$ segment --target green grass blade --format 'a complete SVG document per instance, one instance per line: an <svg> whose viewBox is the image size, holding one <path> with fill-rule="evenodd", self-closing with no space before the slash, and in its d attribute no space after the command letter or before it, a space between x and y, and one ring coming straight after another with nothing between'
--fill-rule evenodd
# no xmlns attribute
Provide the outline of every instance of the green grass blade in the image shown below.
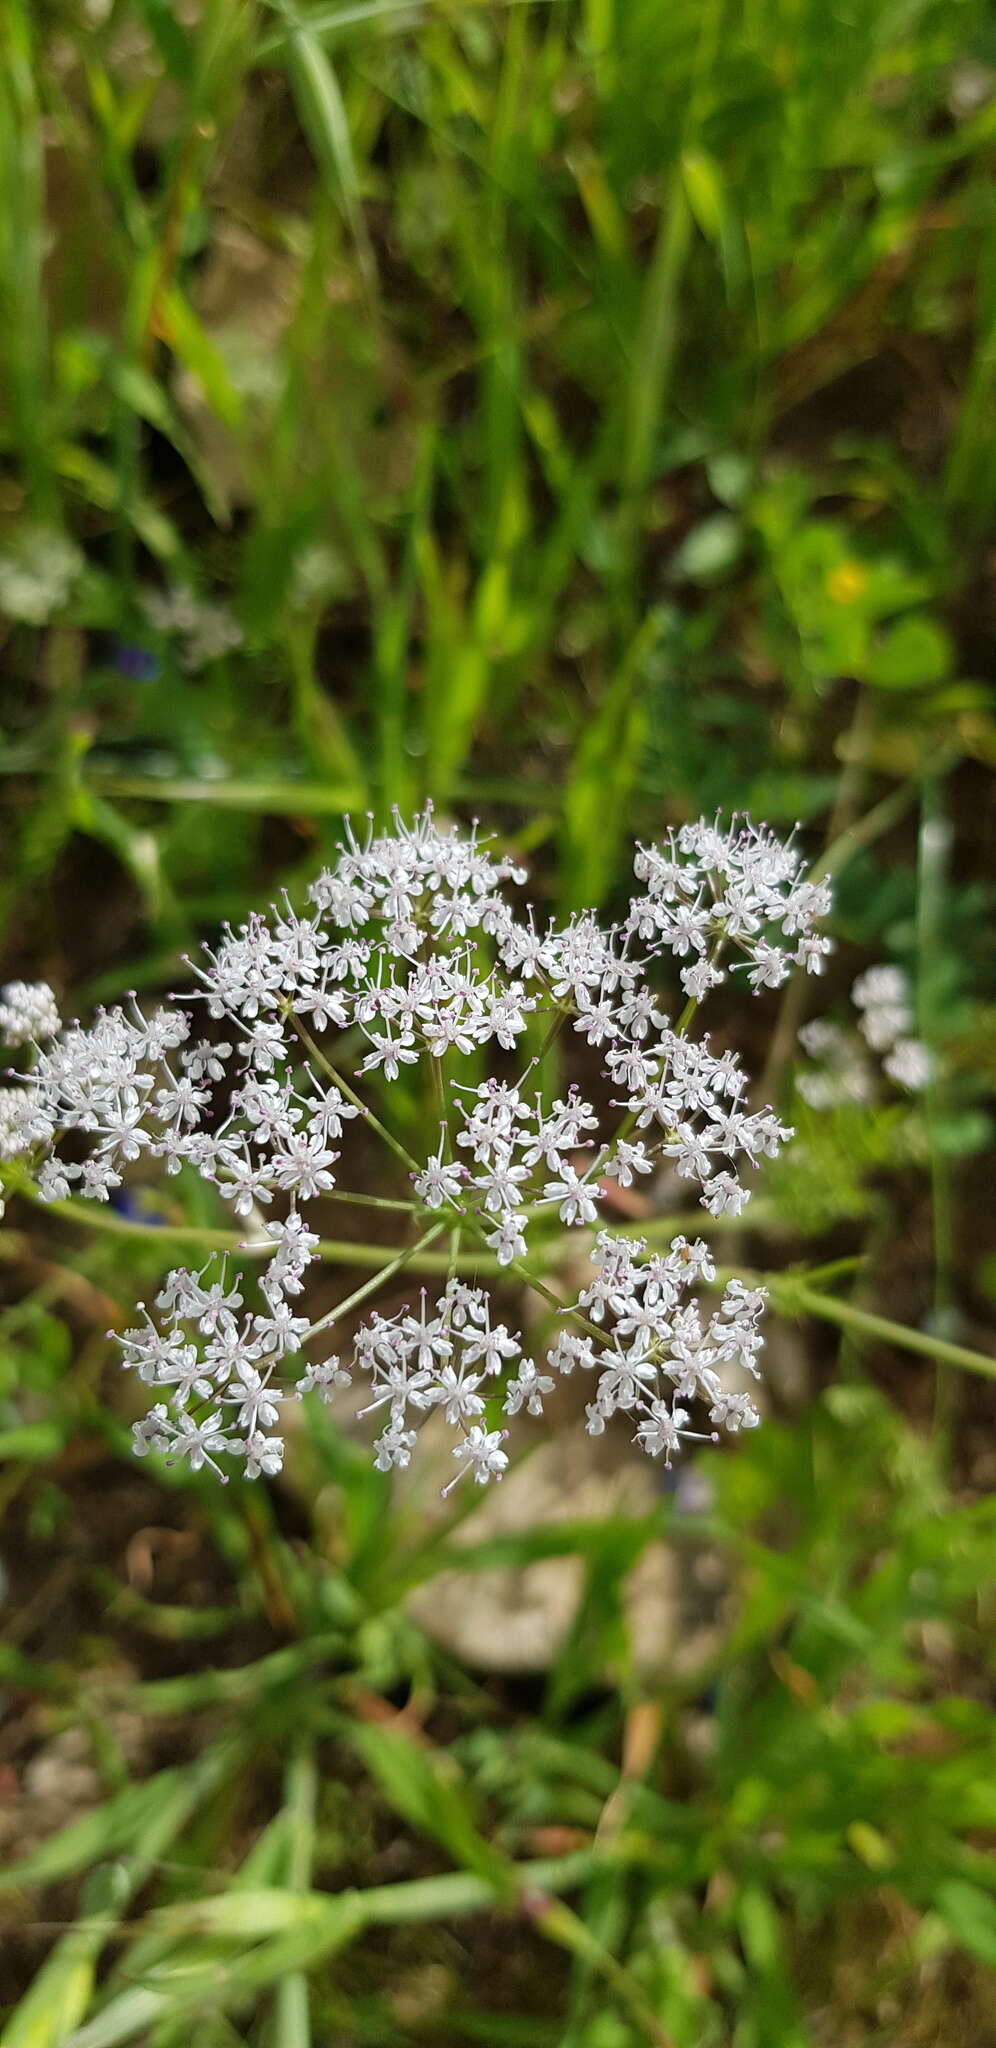
<svg viewBox="0 0 996 2048"><path fill-rule="evenodd" d="M297 18L291 25L286 50L286 63L300 117L320 169L332 192L337 193L350 229L366 283L371 288L375 281L375 265L363 214L360 182L344 102L335 69L319 38Z"/></svg>
<svg viewBox="0 0 996 2048"><path fill-rule="evenodd" d="M565 909L588 907L601 903L616 872L623 838L628 836L630 802L638 777L649 727L645 692L661 630L660 614L652 611L640 626L594 714L583 731L565 791L562 848L563 898Z"/></svg>
<svg viewBox="0 0 996 2048"><path fill-rule="evenodd" d="M4 310L0 340L0 359L4 363L11 421L34 511L51 517L54 494L48 454L48 328L43 279L47 233L45 215L45 180L42 113L38 98L31 31L31 12L18 0L7 0L4 16L4 51L0 74L0 295Z"/></svg>
<svg viewBox="0 0 996 2048"><path fill-rule="evenodd" d="M313 1748L302 1748L292 1758L285 1777L285 1802L283 1811L288 1841L286 1875L288 1889L293 1892L307 1891L311 1884L318 1782ZM294 1971L281 1980L275 1997L273 2020L273 2048L311 2048L312 2036L308 1979L304 1972Z"/></svg>
<svg viewBox="0 0 996 2048"><path fill-rule="evenodd" d="M87 1863L119 1840L122 1812L131 1817L130 1841L136 1841L136 1806L142 1811L138 1850L128 1859L121 1858L96 1877L84 1901L86 1917L59 1941L0 2034L0 2048L63 2048L91 2005L100 1957L128 1903L134 1898L194 1812L215 1789L231 1766L235 1752L230 1741L218 1742L187 1770L159 1774L151 1797L129 1804L129 1792L112 1802L114 1820L101 1829L99 1813L66 1832L73 1836L69 1869L82 1867L77 1860L82 1847ZM58 1841L49 1845L49 1870L58 1865Z"/></svg>

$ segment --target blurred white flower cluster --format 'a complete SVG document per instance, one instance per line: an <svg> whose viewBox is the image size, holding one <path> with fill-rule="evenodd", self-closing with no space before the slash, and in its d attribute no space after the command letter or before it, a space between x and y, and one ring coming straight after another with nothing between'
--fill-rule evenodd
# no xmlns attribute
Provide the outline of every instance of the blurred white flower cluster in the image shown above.
<svg viewBox="0 0 996 2048"><path fill-rule="evenodd" d="M85 561L74 542L54 527L25 523L5 537L0 553L0 609L8 618L34 626L45 625L65 609L82 574Z"/></svg>
<svg viewBox="0 0 996 2048"><path fill-rule="evenodd" d="M8 1047L15 1048L53 1039L62 1027L55 995L46 983L30 984L15 980L0 990L0 1040Z"/></svg>
<svg viewBox="0 0 996 2048"><path fill-rule="evenodd" d="M182 667L193 675L242 645L242 629L228 607L220 602L202 599L186 586L175 586L164 590L148 589L141 594L142 609L151 628L177 643Z"/></svg>
<svg viewBox="0 0 996 2048"><path fill-rule="evenodd" d="M898 1085L913 1092L923 1089L932 1077L929 1049L912 1035L914 1022L910 984L903 970L893 965L880 965L866 971L852 986L852 999L860 1013L859 1028L870 1049L883 1055L883 1071Z"/></svg>
<svg viewBox="0 0 996 2048"><path fill-rule="evenodd" d="M933 1077L930 1050L914 1036L911 989L905 972L892 964L881 964L867 970L855 981L850 995L858 1013L857 1030L849 1030L829 1019L817 1019L801 1028L798 1040L814 1064L796 1075L797 1092L812 1108L827 1110L849 1103L865 1104L875 1100L877 1071L868 1051L880 1056L882 1070L895 1085L912 1094L923 1090Z"/></svg>
<svg viewBox="0 0 996 2048"><path fill-rule="evenodd" d="M703 1406L712 1429L749 1427L758 1419L747 1395L726 1390L731 1365L755 1372L763 1294L732 1283L708 1317L687 1290L716 1281L706 1246L676 1238L666 1255L604 1230L594 1241L591 1284L559 1315L560 1330L539 1367L500 1319L489 1287L505 1268L548 1295L535 1262L551 1229L596 1226L607 1183L627 1186L669 1161L713 1216L739 1212L750 1197L749 1174L792 1135L771 1111L747 1108L747 1078L736 1056L688 1034L699 1001L740 968L753 990L779 986L795 963L819 973L829 942L815 931L829 891L804 879L798 852L750 824L687 826L636 855L637 895L615 925L586 912L542 929L507 898L526 874L470 834L438 827L430 809L380 835L348 833L334 865L315 879L306 912L284 905L226 931L195 972L200 988L146 1018L134 1001L59 1032L49 991L9 987L0 1012L9 1043L33 1045L34 1066L7 1091L0 1117L0 1152L31 1154L44 1197L110 1199L136 1161L159 1160L168 1175L190 1166L229 1203L267 1260L251 1303L222 1258L196 1274L178 1268L122 1341L124 1362L163 1397L136 1430L136 1445L200 1466L236 1457L249 1478L280 1469L282 1403L312 1389L326 1399L356 1375L383 1425L375 1450L378 1466L407 1465L425 1415L439 1412L456 1433L454 1477L498 1478L506 1463L504 1418L539 1413L558 1376L579 1367L594 1374L588 1426L597 1434L617 1410L635 1419L637 1443L667 1460L690 1433L691 1402ZM450 1244L443 1292L362 1324L346 1361L319 1343L356 1299L313 1321L304 1307L305 1277L320 1245L303 1212L323 1196L349 1202L348 1135L361 1122L405 1162L410 1184L405 1245L384 1249L385 1282L432 1236ZM415 1155L373 1112L368 1089L421 1066L433 1072L440 1122L430 1150ZM560 1096L541 1087L542 1062L520 1047L531 1028L535 1046L570 1028L599 1053L608 1101L600 1110L573 1085ZM662 1006L656 971L663 956L676 956L686 1004L676 1024ZM300 1353L310 1360L289 1386L281 1369ZM478 1078L486 1050L503 1075Z"/></svg>

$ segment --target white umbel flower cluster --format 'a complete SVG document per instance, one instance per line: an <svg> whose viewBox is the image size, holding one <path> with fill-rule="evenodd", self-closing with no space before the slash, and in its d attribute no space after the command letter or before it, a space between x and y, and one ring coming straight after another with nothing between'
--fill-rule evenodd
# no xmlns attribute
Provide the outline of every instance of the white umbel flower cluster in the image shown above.
<svg viewBox="0 0 996 2048"><path fill-rule="evenodd" d="M674 1238L667 1254L642 1258L647 1243L601 1232L591 1256L597 1275L573 1305L588 1327L562 1331L547 1361L564 1374L578 1366L597 1374L594 1399L587 1408L589 1433L598 1435L616 1412L628 1413L637 1421L636 1441L653 1457L663 1454L667 1464L685 1439L702 1434L689 1429L692 1401L704 1406L713 1429L733 1432L757 1426L760 1415L747 1393L728 1387L728 1367L740 1367L759 1377L756 1356L763 1344L758 1325L766 1300L763 1289L749 1289L736 1279L728 1284L718 1309L704 1320L698 1301L684 1299L696 1282L715 1283L716 1270L705 1242Z"/></svg>
<svg viewBox="0 0 996 2048"><path fill-rule="evenodd" d="M746 1108L747 1079L736 1057L688 1034L698 1003L739 967L755 991L779 986L795 963L819 973L829 944L814 928L830 903L826 886L805 881L798 852L749 824L688 826L636 854L637 892L624 919L609 926L589 912L541 929L506 898L526 874L470 834L439 828L430 809L380 835L348 831L337 861L314 882L307 911L284 905L229 929L194 971L199 989L146 1018L133 1001L53 1039L38 991L6 995L15 1030L33 1019L34 1069L23 1079L11 1144L35 1151L42 1194L109 1200L135 1165L158 1161L169 1175L190 1166L226 1200L268 1259L252 1303L222 1259L199 1273L171 1272L150 1314L122 1338L125 1363L163 1397L136 1431L136 1450L161 1449L195 1467L235 1457L249 1478L280 1469L282 1403L306 1390L328 1397L356 1373L370 1382L368 1407L383 1418L375 1456L381 1468L407 1464L424 1417L440 1413L456 1433L454 1477L499 1478L506 1463L504 1417L541 1412L556 1375L579 1363L598 1374L588 1422L597 1431L616 1410L633 1415L642 1447L669 1456L688 1433L689 1401L704 1403L712 1426L738 1429L757 1419L746 1397L726 1394L719 1372L738 1360L753 1372L761 1296L730 1288L711 1318L681 1299L691 1280L714 1280L705 1247L676 1240L669 1253L646 1260L629 1240L597 1238L593 1285L566 1314L548 1361L537 1366L500 1320L483 1278L505 1268L527 1283L551 1234L598 1225L607 1182L628 1186L668 1163L712 1215L737 1214L749 1200L751 1173L792 1135L771 1111ZM320 1245L303 1212L329 1194L348 1202L350 1175L339 1168L359 1119L405 1162L409 1179L408 1250L420 1234L448 1235L450 1278L437 1298L363 1324L345 1364L322 1343L341 1311L311 1321L304 1306L305 1275ZM566 1028L597 1049L610 1100L601 1112L574 1087L551 1097L520 1043L529 1029L545 1043ZM418 1067L432 1072L442 1117L430 1151L414 1155L388 1126L390 1084ZM662 959L677 959L685 1011L672 1023L660 988ZM385 1278L407 1263L405 1248L384 1250ZM503 1078L479 1079L484 1056ZM282 1368L294 1357L300 1370L289 1386Z"/></svg>
<svg viewBox="0 0 996 2048"><path fill-rule="evenodd" d="M653 952L663 945L685 961L680 977L685 994L699 1000L727 977L716 939L738 949L752 989L779 987L787 978L794 963L820 974L832 943L814 930L817 922L828 913L832 899L828 882L804 879L798 853L767 830L745 823L729 832L701 820L670 834L666 846L638 849L634 871L648 893L632 902L628 925Z"/></svg>

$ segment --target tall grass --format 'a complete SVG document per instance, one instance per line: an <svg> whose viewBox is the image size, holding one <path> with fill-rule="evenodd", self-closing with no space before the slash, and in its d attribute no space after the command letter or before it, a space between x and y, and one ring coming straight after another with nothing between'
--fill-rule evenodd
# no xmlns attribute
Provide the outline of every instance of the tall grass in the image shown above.
<svg viewBox="0 0 996 2048"><path fill-rule="evenodd" d="M83 778L133 820L138 792L168 802L210 751L217 804L257 811L292 804L295 782L327 784L331 804L474 796L507 773L508 748L559 812L568 898L611 886L630 804L696 803L704 777L654 755L653 736L702 659L753 680L781 655L743 632L757 556L754 494L783 447L805 446L824 492L854 492L840 437L879 446L881 390L891 382L912 434L929 443L916 380L947 380L943 352L965 329L973 273L981 262L974 365L947 414L918 468L920 534L934 520L930 592L949 603L969 568L963 551L936 547L950 506L981 539L991 478L987 445L990 104L984 99L985 7L881 0L847 10L833 33L819 2L574 8L570 5L271 7L214 0L188 17L152 2L34 17L14 0L2 122L10 528L40 514L71 531L87 554L63 627L147 641L138 587L166 579L232 602L245 630L245 651L215 666L210 692L183 682L171 646L157 647L164 686L141 689L85 648L54 719L85 709L94 745ZM42 775L53 753L45 738L26 759ZM771 781L786 749L776 721Z"/></svg>

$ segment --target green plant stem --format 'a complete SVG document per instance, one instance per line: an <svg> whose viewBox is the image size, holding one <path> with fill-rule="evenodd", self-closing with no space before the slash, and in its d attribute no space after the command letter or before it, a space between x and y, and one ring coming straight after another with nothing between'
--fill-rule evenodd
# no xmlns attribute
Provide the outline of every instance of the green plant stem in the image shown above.
<svg viewBox="0 0 996 2048"><path fill-rule="evenodd" d="M811 1288L808 1275L776 1274L759 1276L761 1282L784 1308L810 1313L841 1328L982 1376L996 1379L996 1358L917 1330ZM328 1327L405 1267L449 1277L486 1270L501 1272L497 1259L484 1248L459 1257L456 1229L468 1228L483 1239L483 1226L469 1213L455 1227L452 1221L449 1251L435 1254L430 1247L447 1227L447 1218L434 1225L413 1245L382 1264L386 1247L332 1240L319 1241L318 1256L326 1263L376 1268L372 1276L313 1328L312 1334ZM210 1250L228 1250L259 1257L271 1249L270 1245L248 1244L233 1232L179 1224L144 1224L73 1199L44 1204L29 1182L18 1183L17 1191L66 1220L109 1235L189 1243ZM560 1316L565 1306L543 1279L522 1261L513 1261L509 1268ZM567 1251L585 1242L585 1234L560 1233L544 1249L545 1271L553 1270ZM630 1231L674 1234L686 1220L676 1216L629 1227ZM600 1341L603 1334L575 1311L570 1311L573 1320ZM843 1267L836 1261L834 1267L813 1269L821 1278Z"/></svg>
<svg viewBox="0 0 996 2048"><path fill-rule="evenodd" d="M472 1873L459 1871L366 1889L360 1894L368 1923L384 1925L420 1922L477 1912L494 1902L494 1890L487 1880ZM604 1859L596 1850L584 1849L556 1858L523 1863L513 1866L521 1888L554 1894L573 1889L584 1882Z"/></svg>
<svg viewBox="0 0 996 2048"><path fill-rule="evenodd" d="M419 1163L400 1141L380 1120L346 1079L334 1068L306 1028L293 1013L288 1013L290 1022L298 1038L343 1096L357 1108L366 1121L410 1171L420 1172Z"/></svg>
<svg viewBox="0 0 996 2048"><path fill-rule="evenodd" d="M699 1007L699 998L689 997L674 1028L677 1036L683 1035L694 1018ZM714 949L710 962L714 966L722 949L719 946Z"/></svg>
<svg viewBox="0 0 996 2048"><path fill-rule="evenodd" d="M944 808L941 778L934 774L924 780L918 845L916 934L917 956L916 995L918 1036L926 1045L930 1059L930 1071L921 1102L927 1139L933 1272L933 1325L940 1336L952 1340L960 1333L955 1294L956 1248L956 1212L952 1162L938 1136L946 1110L944 1071L938 1050L943 1000L937 982L943 975L943 939L951 834ZM934 1426L938 1435L949 1438L956 1417L957 1383L939 1373L935 1389Z"/></svg>
<svg viewBox="0 0 996 2048"><path fill-rule="evenodd" d="M910 778L891 791L860 818L832 836L823 855L813 870L813 880L832 878L846 866L856 853L873 844L896 824L913 805L920 784L916 778Z"/></svg>
<svg viewBox="0 0 996 2048"><path fill-rule="evenodd" d="M245 1713L269 1694L276 1694L286 1686L316 1688L318 1671L340 1667L347 1650L347 1639L341 1631L325 1629L249 1662L236 1667L215 1667L205 1661L199 1667L177 1677L130 1682L111 1677L100 1687L100 1696L111 1706L121 1706L146 1716L175 1716L230 1705Z"/></svg>
<svg viewBox="0 0 996 2048"><path fill-rule="evenodd" d="M607 1855L602 1849L582 1849L560 1857L509 1866L514 1886L513 1899L545 1938L586 1961L607 1984L654 2048L672 2048L672 2043L640 1989L626 1969L601 1946L577 1914L561 1903L558 1894L575 1890L601 1868L614 1861L625 1864L633 1859L623 1840ZM363 1927L414 1924L459 1917L495 1907L495 1888L486 1878L465 1870L367 1889L349 1896L356 1906L359 1932Z"/></svg>
<svg viewBox="0 0 996 2048"><path fill-rule="evenodd" d="M330 1327L346 1313L371 1295L398 1272L415 1262L419 1255L448 1228L445 1220L434 1225L411 1247L400 1252L366 1282L362 1284L319 1321L310 1327L309 1338ZM449 1255L442 1262L445 1268L449 1266Z"/></svg>
<svg viewBox="0 0 996 2048"><path fill-rule="evenodd" d="M64 1201L44 1202L31 1186L18 1184L16 1191L54 1215L73 1224L106 1235L150 1242L188 1244L210 1251L229 1251L248 1258L269 1256L274 1248L272 1241L249 1243L234 1231L179 1223L154 1223L121 1217L116 1213L72 1197ZM321 1239L317 1255L325 1264L379 1268L390 1247L340 1240ZM407 1262L427 1272L445 1273L450 1265L448 1255L414 1251ZM486 1251L458 1260L459 1271L469 1273L482 1268L498 1272L498 1260Z"/></svg>
<svg viewBox="0 0 996 2048"><path fill-rule="evenodd" d="M462 1232L462 1226L458 1223L450 1229L447 1279L450 1281L455 1278L457 1273Z"/></svg>
<svg viewBox="0 0 996 2048"><path fill-rule="evenodd" d="M821 1265L807 1268L804 1275L805 1284L810 1287L817 1286L821 1288L827 1283L837 1278L859 1272L867 1263L867 1254L859 1253L838 1258Z"/></svg>
<svg viewBox="0 0 996 2048"><path fill-rule="evenodd" d="M600 1342L604 1342L605 1330L599 1328L577 1310L568 1304L563 1303L552 1289L522 1261L512 1260L509 1270L514 1272L536 1293L548 1304L558 1317L567 1315L588 1334Z"/></svg>
<svg viewBox="0 0 996 2048"><path fill-rule="evenodd" d="M541 1068L546 1056L551 1049L570 1011L561 1004L556 1004L550 1024L533 1062L536 1067Z"/></svg>
<svg viewBox="0 0 996 2048"><path fill-rule="evenodd" d="M951 1366L996 1380L996 1358L917 1330L811 1288L805 1281L789 1274L761 1275L758 1283L765 1286L784 1309L801 1311L873 1340L879 1340L930 1359L941 1365Z"/></svg>
<svg viewBox="0 0 996 2048"><path fill-rule="evenodd" d="M778 1273L758 1276L758 1282L788 1309L797 1308L842 1327L982 1376L996 1378L996 1358L921 1332L810 1288L806 1276ZM445 1218L408 1250L381 1266L386 1247L320 1239L317 1254L325 1263L377 1268L372 1280L336 1308L337 1317L403 1267L441 1275L513 1272L560 1314L565 1307L550 1287L521 1260L502 1270L495 1256L484 1249L454 1259L453 1250L435 1254L429 1247L448 1225ZM16 1190L74 1224L116 1236L193 1243L209 1250L228 1250L248 1256L262 1256L271 1246L247 1244L234 1233L194 1226L146 1224L126 1219L76 1200L41 1204L41 1198L28 1186ZM545 1248L546 1270L553 1270L566 1251L587 1241L585 1233L559 1235ZM683 1222L697 1221L676 1216L660 1220L656 1228L674 1234ZM574 1312L573 1318L600 1340L604 1334ZM653 1235L655 1222L622 1228ZM460 1226L484 1233L473 1217L465 1215Z"/></svg>

